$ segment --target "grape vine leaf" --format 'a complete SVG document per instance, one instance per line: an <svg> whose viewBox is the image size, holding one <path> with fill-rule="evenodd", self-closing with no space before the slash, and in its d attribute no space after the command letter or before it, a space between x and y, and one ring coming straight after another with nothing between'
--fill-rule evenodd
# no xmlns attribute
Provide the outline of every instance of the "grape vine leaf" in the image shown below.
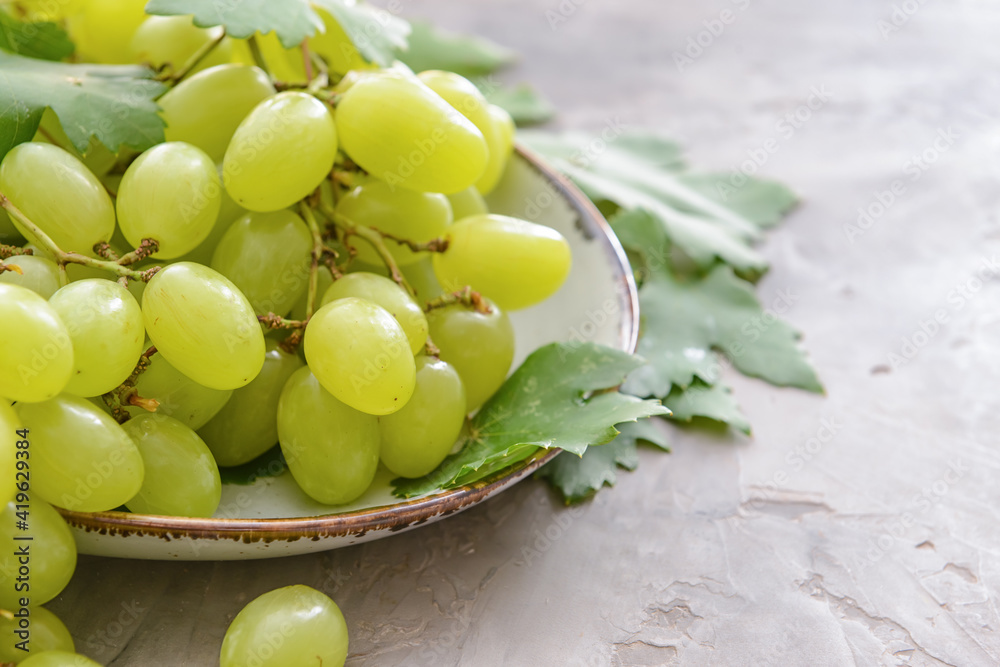
<svg viewBox="0 0 1000 667"><path fill-rule="evenodd" d="M548 101L543 98L528 84L524 83L511 87L490 86L483 91L489 102L505 109L511 116L518 126L541 124L553 118L555 114L555 109Z"/></svg>
<svg viewBox="0 0 1000 667"><path fill-rule="evenodd" d="M72 54L75 48L65 32L54 22L21 22L0 9L0 50L33 58L56 61L64 59Z"/></svg>
<svg viewBox="0 0 1000 667"><path fill-rule="evenodd" d="M751 177L739 181L739 187L735 186L731 174L681 174L680 179L691 188L735 211L762 229L772 228L782 221L787 214L798 204L798 198L793 191L779 182Z"/></svg>
<svg viewBox="0 0 1000 667"><path fill-rule="evenodd" d="M411 28L408 22L385 10L362 3L355 4L344 0L314 0L314 4L330 13L339 24L361 55L368 61L387 68L395 61L397 52L406 49Z"/></svg>
<svg viewBox="0 0 1000 667"><path fill-rule="evenodd" d="M617 468L632 471L638 466L638 444L643 441L669 453L664 435L653 420L644 420L633 423L626 423L619 426L620 434L612 441L603 445L588 448L581 458L564 452L539 470L537 477L546 479L560 494L567 505L582 501L590 497L604 486L613 486L617 480Z"/></svg>
<svg viewBox="0 0 1000 667"><path fill-rule="evenodd" d="M163 84L153 79L154 73L147 67L60 63L28 58L0 51L0 160L15 145L31 140L37 129L45 108L50 108L56 113L67 136L78 151L85 153L92 135L113 151L117 151L123 144L141 151L164 141L163 123L154 99L167 89Z"/></svg>
<svg viewBox="0 0 1000 667"><path fill-rule="evenodd" d="M670 412L657 401L643 400L614 390L628 374L644 362L623 351L592 343L552 343L533 352L471 420L468 433L460 451L450 456L434 471L421 479L394 479L394 494L409 497L480 480L501 469L529 457L542 448L559 448L580 456L590 446L608 443L619 433L616 424Z"/></svg>
<svg viewBox="0 0 1000 667"><path fill-rule="evenodd" d="M397 53L398 58L416 72L435 69L450 71L469 78L487 75L513 62L517 57L515 53L491 41L479 37L449 32L435 27L429 23L416 21L411 24L412 29L408 41L408 48Z"/></svg>
<svg viewBox="0 0 1000 667"><path fill-rule="evenodd" d="M729 388L721 384L710 385L696 379L691 386L684 388L674 387L663 403L673 411L668 419L681 422L690 422L695 418L703 418L726 424L748 435L751 433L751 426L739 407Z"/></svg>

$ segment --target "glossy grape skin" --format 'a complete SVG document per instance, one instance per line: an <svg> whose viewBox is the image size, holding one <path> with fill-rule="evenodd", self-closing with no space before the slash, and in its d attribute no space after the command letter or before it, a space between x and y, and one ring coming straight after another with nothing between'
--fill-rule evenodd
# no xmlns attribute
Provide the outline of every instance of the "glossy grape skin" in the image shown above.
<svg viewBox="0 0 1000 667"><path fill-rule="evenodd" d="M513 153L516 128L513 118L504 108L491 104L487 108L491 121L493 131L487 141L490 151L490 160L483 175L476 185L479 192L483 194L488 194L493 191L505 172L508 163Z"/></svg>
<svg viewBox="0 0 1000 667"><path fill-rule="evenodd" d="M218 216L221 203L221 186L215 164L206 153L193 145L180 142L168 142L149 149L133 162L125 173L118 192L117 205L118 223L125 237L133 247L138 247L144 238L153 238L160 244L155 257L160 260L177 258L197 247L210 233Z"/></svg>
<svg viewBox="0 0 1000 667"><path fill-rule="evenodd" d="M354 409L340 401L324 389L308 367L302 367L290 377L282 391L278 406L277 421L279 440L285 459L296 482L305 493L318 502L333 505L351 502L363 494L371 484L378 466L380 436L377 418Z"/></svg>
<svg viewBox="0 0 1000 667"><path fill-rule="evenodd" d="M148 16L137 29L131 41L131 46L134 63L149 64L156 69L168 64L172 66L170 71L175 72L181 69L198 50L225 34L221 26L206 29L196 27L190 16ZM191 71L196 72L215 66L229 63L231 56L231 44L229 39L224 38Z"/></svg>
<svg viewBox="0 0 1000 667"><path fill-rule="evenodd" d="M44 607L36 606L30 610L30 629L20 631L29 633L30 641L27 645L28 651L24 651L14 645L24 640L13 632L18 629L18 619L6 619L0 615L0 663L20 663L28 657L46 651L62 651L73 652L75 647L72 637L66 627L56 615Z"/></svg>
<svg viewBox="0 0 1000 667"><path fill-rule="evenodd" d="M319 591L304 585L294 585L270 591L256 598L244 607L234 619L227 631L221 648L220 667L321 667L343 667L348 651L348 631L343 615L333 600Z"/></svg>
<svg viewBox="0 0 1000 667"><path fill-rule="evenodd" d="M429 257L419 262L401 267L401 271L409 284L416 291L418 303L425 303L441 295L444 291L434 273L432 259Z"/></svg>
<svg viewBox="0 0 1000 667"><path fill-rule="evenodd" d="M123 64L132 62L131 38L146 17L144 9L147 0L87 0L80 4L80 12L70 17L68 24L69 34L76 47L77 53L83 60L107 64Z"/></svg>
<svg viewBox="0 0 1000 667"><path fill-rule="evenodd" d="M445 291L453 291L468 285L488 297L505 310L516 310L540 303L557 291L568 277L571 265L571 253L566 238L549 227L510 217L497 215L469 217L451 226L446 233L449 244L446 252L436 254L433 259L435 272Z"/></svg>
<svg viewBox="0 0 1000 667"><path fill-rule="evenodd" d="M248 462L267 451L278 441L277 420L277 409L282 390L289 377L304 364L299 354L290 354L282 350L274 340L268 340L264 365L259 375L248 385L233 392L233 396L220 412L198 431L220 466L234 466Z"/></svg>
<svg viewBox="0 0 1000 667"><path fill-rule="evenodd" d="M456 370L448 363L436 358L421 355L416 358L416 388L409 402L399 412L379 418L381 438L380 460L391 472L402 477L414 478L423 476L436 468L452 449L464 424L467 402L464 387Z"/></svg>
<svg viewBox="0 0 1000 667"><path fill-rule="evenodd" d="M252 306L241 292L227 278L207 267L189 262L179 262L168 266L156 274L148 283L142 298L142 310L147 333L160 354L182 373L196 382L212 389L227 390L244 386L254 379L262 367L264 358L264 338Z"/></svg>
<svg viewBox="0 0 1000 667"><path fill-rule="evenodd" d="M337 212L356 223L376 228L380 231L405 239L420 243L442 236L452 221L452 210L447 198L441 194L415 192L393 187L384 182L372 181L353 190L343 197L337 205ZM426 257L427 253L415 253L406 246L388 239L384 242L398 264L403 265L412 263ZM358 251L357 257L362 261L375 265L383 263L380 257L367 241L354 237L349 241Z"/></svg>
<svg viewBox="0 0 1000 667"><path fill-rule="evenodd" d="M0 395L8 399L25 402L43 401L55 396L65 388L73 370L73 348L67 328L45 299L25 287L0 283Z"/></svg>
<svg viewBox="0 0 1000 667"><path fill-rule="evenodd" d="M413 77L392 72L382 72L360 78L343 95L337 107L336 121L343 150L362 168L393 186L424 192L455 193L476 183L484 171L488 160L488 149L482 133L438 95Z"/></svg>
<svg viewBox="0 0 1000 667"><path fill-rule="evenodd" d="M11 257L2 261L9 266L16 266L21 269L22 275L10 270L0 273L0 283L19 285L30 289L42 297L47 299L59 289L59 270L57 265L47 257L31 255L21 255Z"/></svg>
<svg viewBox="0 0 1000 667"><path fill-rule="evenodd" d="M0 164L0 190L33 223L46 234L63 250L94 256L93 247L96 243L110 240L115 228L115 212L110 198L98 179L72 154L53 145L40 143L22 143L10 150ZM17 228L29 241L38 244L38 240L16 221L12 220Z"/></svg>
<svg viewBox="0 0 1000 667"><path fill-rule="evenodd" d="M64 520L52 506L34 494L29 497L28 505L27 530L16 529L16 522L24 518L16 516L18 509L14 500L7 504L0 513L0 609L18 610L21 596L28 598L28 606L36 607L49 601L61 592L70 580L75 569L77 557L76 545L69 527ZM30 554L30 591L16 591L15 587L19 564L16 550L29 544ZM32 537L30 541L15 540L14 537ZM32 469L32 479L36 475Z"/></svg>
<svg viewBox="0 0 1000 667"><path fill-rule="evenodd" d="M98 663L80 654L64 651L47 651L30 657L19 664L23 667L101 667Z"/></svg>
<svg viewBox="0 0 1000 667"><path fill-rule="evenodd" d="M404 406L412 394L415 383L415 364L406 334L392 315L382 307L362 299L351 297L329 302L316 311L305 330L304 347L306 361L325 389L352 408L373 415L391 414Z"/></svg>
<svg viewBox="0 0 1000 667"><path fill-rule="evenodd" d="M432 310L427 314L431 338L440 350L440 358L453 366L461 378L466 392L468 412L476 409L495 393L503 383L510 369L514 354L514 330L506 313L487 301L492 310L486 315L460 304Z"/></svg>
<svg viewBox="0 0 1000 667"><path fill-rule="evenodd" d="M258 104L276 92L266 73L256 67L236 64L226 64L207 69L186 79L158 100L162 117L166 123L165 135L167 141L182 141L196 146L204 151L215 162L222 162L229 143L240 123Z"/></svg>
<svg viewBox="0 0 1000 667"><path fill-rule="evenodd" d="M488 214L489 212L488 207L482 196L476 188L473 186L459 192L447 195L452 208L454 221L458 221L470 216Z"/></svg>
<svg viewBox="0 0 1000 667"><path fill-rule="evenodd" d="M16 443L20 440L22 444L21 450L30 447L30 443L26 447L18 432L23 427L16 413L6 398L0 398L0 451L0 504L4 505L14 497L16 460L29 458L30 453L17 455L18 448Z"/></svg>
<svg viewBox="0 0 1000 667"><path fill-rule="evenodd" d="M338 299L352 297L363 299L382 307L392 315L401 326L409 342L411 353L415 355L425 346L428 333L427 319L418 303L398 284L386 277L367 272L349 273L333 283L323 296L322 305Z"/></svg>
<svg viewBox="0 0 1000 667"><path fill-rule="evenodd" d="M130 292L115 281L92 279L72 283L58 290L50 299L49 304L66 324L73 347L74 371L64 391L79 396L88 397L106 393L117 387L131 374L142 352L145 338L141 309Z"/></svg>
<svg viewBox="0 0 1000 667"><path fill-rule="evenodd" d="M142 459L133 442L117 422L86 399L66 394L42 403L17 403L15 409L23 425L30 430L31 452L32 492L39 498L65 509L89 512L107 511L116 508L131 499L142 485L144 473Z"/></svg>
<svg viewBox="0 0 1000 667"><path fill-rule="evenodd" d="M208 447L195 432L180 422L168 416L152 413L148 413L131 418L122 427L135 443L142 458L146 473L141 489L125 504L129 510L136 513L188 517L211 517L218 507L221 496L221 482L218 467Z"/></svg>
<svg viewBox="0 0 1000 667"><path fill-rule="evenodd" d="M312 192L332 170L338 147L338 136L333 118L324 104L309 94L298 92L282 92L258 104L239 125L226 151L223 166L225 187L236 202L251 211L275 211L290 206Z"/></svg>
<svg viewBox="0 0 1000 667"><path fill-rule="evenodd" d="M179 258L178 261L188 261L209 266L211 262L214 252L223 236L234 223L249 212L234 202L224 188L221 191L221 200L219 213L208 236L193 250ZM129 284L134 284L134 280Z"/></svg>
<svg viewBox="0 0 1000 667"><path fill-rule="evenodd" d="M311 233L304 221L289 209L263 213L250 213L235 222L221 239L213 255L211 267L228 278L244 293L258 315L273 313L283 316L288 313L308 287L313 241Z"/></svg>

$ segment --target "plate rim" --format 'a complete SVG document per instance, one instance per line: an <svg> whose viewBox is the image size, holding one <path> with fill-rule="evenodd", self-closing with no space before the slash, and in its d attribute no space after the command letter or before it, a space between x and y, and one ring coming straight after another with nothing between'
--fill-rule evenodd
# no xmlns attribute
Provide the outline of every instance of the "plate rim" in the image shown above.
<svg viewBox="0 0 1000 667"><path fill-rule="evenodd" d="M247 543L285 541L295 541L303 538L360 537L371 531L401 531L459 512L519 482L561 453L560 449L545 449L528 458L515 469L505 468L480 481L430 495L381 506L334 514L279 518L211 518L179 517L110 511L102 512L82 512L56 508L71 527L105 535L139 535L163 538L168 541L176 539L230 539ZM625 307L620 348L631 354L635 353L639 334L639 307L638 292L626 253L604 216L579 188L534 152L517 143L514 152L547 181L576 213L586 233L591 222L605 250L613 261L617 279L625 285L622 300Z"/></svg>

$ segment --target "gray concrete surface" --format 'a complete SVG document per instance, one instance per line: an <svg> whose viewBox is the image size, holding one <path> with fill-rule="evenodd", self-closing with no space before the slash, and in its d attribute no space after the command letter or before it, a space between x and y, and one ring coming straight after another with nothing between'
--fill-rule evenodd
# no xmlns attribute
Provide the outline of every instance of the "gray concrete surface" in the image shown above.
<svg viewBox="0 0 1000 667"><path fill-rule="evenodd" d="M981 0L785 0L654 1L400 0L405 15L432 17L443 26L486 34L524 54L507 79L531 81L558 105L563 127L598 130L610 119L660 128L688 146L690 160L701 166L729 170L773 137L779 146L760 172L792 184L805 203L762 247L775 266L759 289L765 303L785 289L798 297L787 318L800 328L829 392L825 398L732 376L735 391L756 429L753 439L673 431L671 456L644 452L641 467L579 510L565 511L542 484L532 480L461 516L388 540L323 554L265 563L153 563L83 558L73 583L51 607L67 622L83 652L112 665L213 665L228 622L249 599L276 586L305 582L329 592L342 607L351 630L351 665L1000 665L998 470L1000 299L994 258L1000 248L999 5ZM680 72L672 55L728 9L734 19ZM828 96L790 136L777 125L820 88ZM846 229L897 180L901 186L882 214L855 234ZM567 19L550 28L547 11Z"/></svg>

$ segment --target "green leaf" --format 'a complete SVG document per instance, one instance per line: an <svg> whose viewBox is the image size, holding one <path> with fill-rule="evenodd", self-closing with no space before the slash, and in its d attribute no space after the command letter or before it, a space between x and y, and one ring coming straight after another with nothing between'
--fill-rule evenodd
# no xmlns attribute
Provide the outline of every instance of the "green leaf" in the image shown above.
<svg viewBox="0 0 1000 667"><path fill-rule="evenodd" d="M511 88L491 87L483 92L489 102L505 109L519 126L538 124L546 122L555 116L555 109L548 101L543 98L529 85L523 83Z"/></svg>
<svg viewBox="0 0 1000 667"><path fill-rule="evenodd" d="M454 33L439 29L426 22L413 22L408 49L399 51L397 57L415 72L436 69L450 71L469 78L487 75L516 60L515 53L486 39Z"/></svg>
<svg viewBox="0 0 1000 667"><path fill-rule="evenodd" d="M703 418L726 424L749 435L751 431L751 427L732 394L731 389L720 384L712 385L697 380L687 388L674 387L663 403L673 411L669 419L682 422L690 422L695 418Z"/></svg>
<svg viewBox="0 0 1000 667"><path fill-rule="evenodd" d="M640 291L642 331L638 352L650 362L629 376L622 390L641 396L667 397L673 386L687 388L698 378L709 385L717 382L720 370L714 349L726 355L735 367L746 375L761 378L778 386L793 386L817 392L823 391L815 373L798 344L799 334L770 310L765 313L754 293L752 285L734 275L730 267L718 264L707 276L680 280L669 269L654 273ZM775 303L776 307L794 307L795 294L784 292Z"/></svg>
<svg viewBox="0 0 1000 667"><path fill-rule="evenodd" d="M228 35L238 38L247 38L258 32L262 34L274 31L285 48L295 48L306 38L323 29L322 20L310 5L309 0L231 0L220 1L192 0L150 0L146 6L146 13L157 15L193 15L195 25L205 28L223 25Z"/></svg>
<svg viewBox="0 0 1000 667"><path fill-rule="evenodd" d="M669 452L664 435L650 419L632 423L621 424L619 435L612 441L601 446L591 447L580 457L564 452L547 464L537 473L538 477L547 479L554 489L560 493L567 505L582 501L590 497L604 486L613 486L617 480L617 468L633 471L638 465L638 443L642 441Z"/></svg>
<svg viewBox="0 0 1000 667"><path fill-rule="evenodd" d="M656 401L644 401L610 389L620 384L624 377L643 362L620 350L591 343L580 344L554 343L534 351L472 419L466 441L458 453L450 456L434 471L423 478L394 480L394 494L408 497L478 481L501 469L531 456L541 448L559 448L580 455L590 446L608 442L618 435L615 424L669 412Z"/></svg>
<svg viewBox="0 0 1000 667"><path fill-rule="evenodd" d="M775 181L753 178L749 178L738 188L730 182L731 174L684 174L679 178L693 189L735 211L762 229L772 228L783 220L787 213L797 205L799 199L789 188Z"/></svg>
<svg viewBox="0 0 1000 667"><path fill-rule="evenodd" d="M113 152L124 144L141 151L164 141L164 124L157 112L158 108L153 100L167 88L163 84L152 79L153 71L145 67L55 63L0 52L0 159L15 145L32 140L46 106L55 112L74 147L83 154L93 135Z"/></svg>
<svg viewBox="0 0 1000 667"><path fill-rule="evenodd" d="M386 11L363 3L359 4L350 3L343 0L314 0L314 4L330 13L339 24L360 54L368 61L387 68L395 61L397 52L407 47L407 38L411 31L409 23Z"/></svg>
<svg viewBox="0 0 1000 667"><path fill-rule="evenodd" d="M57 24L49 22L41 22L27 23L19 21L0 9L0 50L38 59L58 61L70 56L74 51L74 46L65 32Z"/></svg>

